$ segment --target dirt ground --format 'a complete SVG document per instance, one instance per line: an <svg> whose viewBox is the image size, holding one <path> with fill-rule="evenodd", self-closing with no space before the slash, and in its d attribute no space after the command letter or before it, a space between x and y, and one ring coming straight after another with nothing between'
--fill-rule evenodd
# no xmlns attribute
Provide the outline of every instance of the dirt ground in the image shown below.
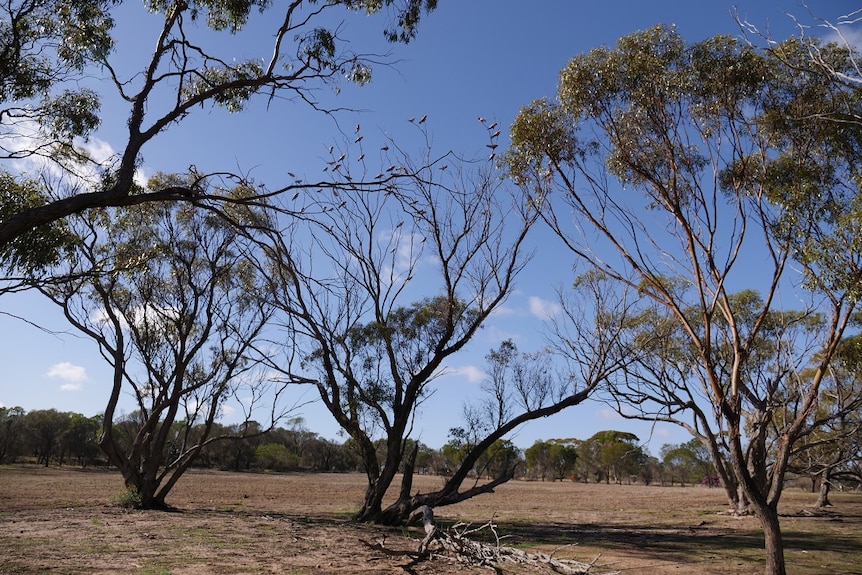
<svg viewBox="0 0 862 575"><path fill-rule="evenodd" d="M239 474L195 471L183 478L167 500L178 509L177 513L128 511L111 503L123 489L116 472L3 465L0 469L0 573L183 575L226 574L423 574L488 573L488 569L468 568L443 558L411 565L411 558L398 552L415 550L422 533L417 529L389 529L349 523L349 517L361 500L364 476L352 474ZM722 575L758 573L762 568L762 539L756 519L727 517L724 497L719 489L529 482L515 481L501 487L495 493L437 511L439 524L447 527L460 520L478 525L493 519L503 543L529 551L556 552L555 556L594 564L591 573L635 573L689 575L705 573ZM835 494L835 507L825 514L811 514L814 495L793 489L784 492L782 521L789 573L807 575L840 573L862 575L862 495ZM440 477L418 477L413 486L425 490L442 485ZM520 565L501 565L503 573L534 573L540 571ZM382 543L388 554L364 544Z"/></svg>

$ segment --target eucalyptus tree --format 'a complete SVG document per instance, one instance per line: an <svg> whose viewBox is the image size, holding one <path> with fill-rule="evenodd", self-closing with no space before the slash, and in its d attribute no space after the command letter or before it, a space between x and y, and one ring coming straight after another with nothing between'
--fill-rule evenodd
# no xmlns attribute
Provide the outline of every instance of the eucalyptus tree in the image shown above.
<svg viewBox="0 0 862 575"><path fill-rule="evenodd" d="M526 449L524 453L529 476L534 478L538 476L543 482L549 477L551 481L562 480L573 475L579 455L575 440L559 439L538 440L530 447Z"/></svg>
<svg viewBox="0 0 862 575"><path fill-rule="evenodd" d="M418 168L405 155L394 155L390 172L407 175L389 183L382 192L342 194L328 188L296 199L302 207L297 226L273 236L266 270L273 283L269 297L282 313L283 338L275 343L284 353L271 361L286 382L311 385L359 452L368 484L357 520L390 523L405 522L415 509L456 503L474 495L486 492L513 476L514 465L497 466L500 475L462 490L462 483L492 446L524 421L552 413L584 400L594 381L572 383L569 379L541 394L531 394L526 380L522 389L530 404L518 411L503 409L502 416L468 447L444 486L435 492L411 495L413 470L419 444L412 439L417 415L453 356L462 350L511 293L530 256L525 250L525 239L536 218L536 211L507 189L489 161L464 161L450 154L434 160L429 150ZM384 509L383 502L401 469L404 475L394 502Z"/></svg>
<svg viewBox="0 0 862 575"><path fill-rule="evenodd" d="M249 260L253 244L244 232L219 217L186 204L152 202L132 210L119 209L92 213L77 226L81 239L74 257L60 275L66 280L41 288L44 293L61 307L70 324L95 342L113 374L98 442L111 465L117 467L141 508L164 508L166 495L209 443L230 437L241 437L260 432L252 417L264 405L269 421L277 421L279 413L278 392L262 374L250 351L270 317L271 307L258 296L264 282ZM215 426L228 399L234 399L244 423L231 430ZM234 220L250 227L261 224L261 215L249 210L234 210ZM121 397L130 396L135 410L123 417ZM155 185L168 185L179 176L161 176ZM237 195L248 192L239 189L229 192Z"/></svg>
<svg viewBox="0 0 862 575"><path fill-rule="evenodd" d="M598 48L572 59L561 72L557 102L538 100L523 109L511 128L513 145L507 156L510 172L572 254L608 278L621 300L637 296L655 307L656 317L667 319L686 344L679 363L669 354L666 367L697 377L673 380L655 397L636 387L616 386L630 394L622 403L660 419L687 422L697 432L705 421L726 441L728 469L759 519L765 534L767 574L786 573L777 508L794 445L806 431L828 368L859 297L860 258L859 125L830 121L836 114L859 115L859 89L836 81L811 61L808 42L792 38L764 52L730 37L719 36L688 45L672 27L658 26L620 39L614 48ZM759 349L775 317L787 313L782 329L796 329L802 340L790 339L778 374L758 370ZM759 440L776 421L777 405L792 380L795 405L791 416L782 421L774 443ZM838 45L818 45L819 52L835 70L850 70L854 65L850 52ZM747 288L758 284L758 302L736 298L733 291ZM804 318L818 316L821 328L811 335L802 328ZM816 351L820 359L804 380L796 376ZM790 297L801 302L798 312L783 312L780 305ZM637 358L637 350L621 347L621 354Z"/></svg>
<svg viewBox="0 0 862 575"><path fill-rule="evenodd" d="M435 9L437 0L292 0L288 2L204 0L148 0L136 9L161 16L151 39L152 50L135 62L120 58L115 51L118 39L141 26L127 8L120 17L121 0L11 0L3 4L4 18L0 25L0 159L42 158L49 171L60 171L76 178L109 169L114 175L109 184L101 187L72 185L0 194L0 256L9 257L8 250L27 249L30 236L70 215L107 206L129 206L154 201L191 201L216 204L236 198L214 194L201 194L200 182L207 176L189 168L189 179L135 192L135 173L146 147L156 142L159 135L205 106L220 106L231 112L241 112L253 99L289 98L326 113L315 94L319 88L345 81L363 84L371 80L372 64L386 59L354 52L348 40L339 35L339 10L365 15L382 13L388 16L382 32L390 42L409 42L415 35L422 15ZM123 122L127 127L127 141L114 158L98 165L80 144L105 120ZM272 39L260 54L237 54L227 37L247 35ZM99 106L105 90L111 90L127 108L120 118L104 119ZM251 30L249 23L256 11L264 15Z"/></svg>
<svg viewBox="0 0 862 575"><path fill-rule="evenodd" d="M671 473L671 484L673 484L673 474L675 470L682 484L688 481L693 482L707 480L708 486L713 487L712 477L714 468L712 461L713 456L700 439L696 437L685 443L679 444L666 444L661 447L659 455L663 464L668 467Z"/></svg>

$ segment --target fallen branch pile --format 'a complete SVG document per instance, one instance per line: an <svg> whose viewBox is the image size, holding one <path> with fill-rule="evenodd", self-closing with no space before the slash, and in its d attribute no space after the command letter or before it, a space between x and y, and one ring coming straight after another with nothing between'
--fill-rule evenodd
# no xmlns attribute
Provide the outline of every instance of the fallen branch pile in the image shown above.
<svg viewBox="0 0 862 575"><path fill-rule="evenodd" d="M530 565L541 571L546 570L564 575L580 575L591 574L598 557L589 564L572 560L555 558L553 554L537 553L529 553L516 548L502 545L495 523L491 520L477 527L473 527L469 524L459 522L445 530L438 529L433 523L433 513L428 507L418 509L411 518L422 518L426 535L420 543L416 552L391 550L385 548L382 542L373 544L363 541L367 546L391 555L402 555L411 557L412 561L403 568L410 573L411 568L422 561L437 559L445 559L467 565L487 568L499 573L503 573L503 566L507 564ZM490 531L494 539L494 543L487 543L470 538L484 531ZM619 572L603 574L614 575Z"/></svg>

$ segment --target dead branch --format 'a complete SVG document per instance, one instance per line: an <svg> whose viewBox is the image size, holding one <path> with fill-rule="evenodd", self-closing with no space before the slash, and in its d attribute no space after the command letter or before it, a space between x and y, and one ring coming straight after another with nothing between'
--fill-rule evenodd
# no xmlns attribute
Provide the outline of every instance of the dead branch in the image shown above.
<svg viewBox="0 0 862 575"><path fill-rule="evenodd" d="M493 519L477 527L467 523L459 522L444 530L437 528L434 522L433 510L428 506L422 506L410 514L410 523L421 519L426 536L420 542L417 551L398 551L385 548L383 540L373 544L363 541L366 546L389 555L400 555L412 558L409 568L424 560L445 559L465 565L483 567L502 574L502 566L507 564L530 565L540 570L546 570L564 575L582 575L590 573L599 557L588 563L565 559L558 559L553 556L559 548L550 554L540 553L529 553L519 549L501 545L502 538ZM471 539L471 536L486 530L490 531L494 539L494 543L486 543ZM620 572L610 572L603 575L614 575Z"/></svg>

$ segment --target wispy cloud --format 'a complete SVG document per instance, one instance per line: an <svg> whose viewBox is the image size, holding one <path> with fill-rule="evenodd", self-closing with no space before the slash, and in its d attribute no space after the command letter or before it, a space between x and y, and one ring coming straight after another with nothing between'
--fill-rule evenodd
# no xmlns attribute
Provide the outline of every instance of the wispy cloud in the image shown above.
<svg viewBox="0 0 862 575"><path fill-rule="evenodd" d="M65 382L59 387L63 391L80 391L88 378L84 367L75 365L69 362L60 362L50 367L46 374L49 378L59 379Z"/></svg>
<svg viewBox="0 0 862 575"><path fill-rule="evenodd" d="M595 415L599 420L606 421L610 421L619 419L620 417L617 412L612 409L608 408L601 408L596 411Z"/></svg>
<svg viewBox="0 0 862 575"><path fill-rule="evenodd" d="M540 319L549 319L558 314L561 310L560 305L552 301L543 299L536 296L531 296L529 299L529 309L531 314Z"/></svg>
<svg viewBox="0 0 862 575"><path fill-rule="evenodd" d="M464 378L471 383L478 383L484 380L486 376L485 372L479 368L471 365L464 365L466 366L450 367L446 368L445 375L448 377L459 377Z"/></svg>

